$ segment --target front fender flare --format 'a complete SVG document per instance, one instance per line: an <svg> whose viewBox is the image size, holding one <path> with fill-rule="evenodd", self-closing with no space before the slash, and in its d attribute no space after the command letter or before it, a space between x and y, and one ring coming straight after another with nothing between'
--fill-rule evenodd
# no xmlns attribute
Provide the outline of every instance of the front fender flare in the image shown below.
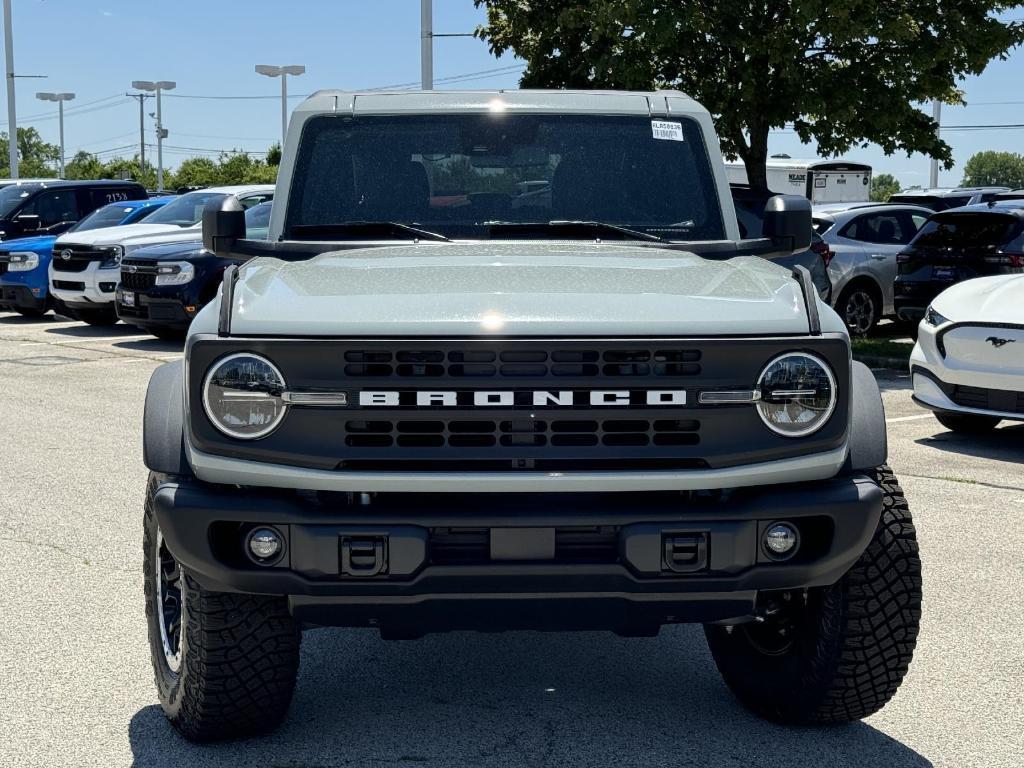
<svg viewBox="0 0 1024 768"><path fill-rule="evenodd" d="M851 368L851 419L849 427L849 452L844 469L850 471L866 471L887 463L887 435L884 409L879 388L874 376L866 365L858 361L853 361Z"/></svg>
<svg viewBox="0 0 1024 768"><path fill-rule="evenodd" d="M191 471L184 448L184 433L183 364L180 360L161 365L152 374L146 394L143 429L143 461L151 471L175 475L190 475Z"/></svg>

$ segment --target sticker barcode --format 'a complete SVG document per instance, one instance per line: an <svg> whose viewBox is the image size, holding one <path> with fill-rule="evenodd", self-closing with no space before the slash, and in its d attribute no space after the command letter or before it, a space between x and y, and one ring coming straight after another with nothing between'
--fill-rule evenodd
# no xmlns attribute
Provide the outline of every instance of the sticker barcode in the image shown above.
<svg viewBox="0 0 1024 768"><path fill-rule="evenodd" d="M661 140L682 141L684 140L682 128L682 124L679 122L652 120L652 132L653 138Z"/></svg>

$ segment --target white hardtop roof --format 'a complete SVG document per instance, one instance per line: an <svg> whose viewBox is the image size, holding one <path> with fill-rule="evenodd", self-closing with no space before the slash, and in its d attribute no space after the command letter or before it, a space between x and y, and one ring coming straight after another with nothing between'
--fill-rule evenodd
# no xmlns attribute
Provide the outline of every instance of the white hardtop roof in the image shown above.
<svg viewBox="0 0 1024 768"><path fill-rule="evenodd" d="M475 91L383 91L349 92L338 90L321 90L311 95L296 108L295 112L302 115L332 113L356 115L371 114L475 113L493 111L507 111L531 113L625 114L630 115L663 116L675 114L706 114L706 110L689 96L677 91L632 92L626 91L534 90L500 89Z"/></svg>
<svg viewBox="0 0 1024 768"><path fill-rule="evenodd" d="M998 186L978 186L976 187L957 187L914 189L903 190L898 193L899 195L914 196L954 196L966 193L982 193L1011 191L1008 187Z"/></svg>

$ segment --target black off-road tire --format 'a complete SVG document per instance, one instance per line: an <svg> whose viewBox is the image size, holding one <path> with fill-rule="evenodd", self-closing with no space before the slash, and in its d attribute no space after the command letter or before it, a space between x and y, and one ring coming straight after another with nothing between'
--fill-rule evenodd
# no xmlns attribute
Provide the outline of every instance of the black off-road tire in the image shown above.
<svg viewBox="0 0 1024 768"><path fill-rule="evenodd" d="M763 623L742 624L731 628L709 625L704 628L713 657L728 687L747 708L770 721L792 725L832 724L857 720L877 712L894 696L907 671L915 648L921 614L922 580L916 533L903 492L889 467L875 469L874 478L884 492L884 507L874 537L863 554L842 579L832 586L778 595L777 612Z"/></svg>
<svg viewBox="0 0 1024 768"><path fill-rule="evenodd" d="M166 476L151 472L147 488L144 528L144 567L146 611L150 649L159 701L169 721L185 738L199 743L268 734L284 720L292 698L299 665L300 627L287 611L286 599L278 597L210 592L185 573L180 578L182 599L179 671L173 670L164 653L159 617L156 559L159 535L153 504L154 493Z"/></svg>
<svg viewBox="0 0 1024 768"><path fill-rule="evenodd" d="M1001 419L997 417L974 414L943 411L935 411L934 414L936 418L943 426L952 431L963 434L980 435L990 432L998 425Z"/></svg>

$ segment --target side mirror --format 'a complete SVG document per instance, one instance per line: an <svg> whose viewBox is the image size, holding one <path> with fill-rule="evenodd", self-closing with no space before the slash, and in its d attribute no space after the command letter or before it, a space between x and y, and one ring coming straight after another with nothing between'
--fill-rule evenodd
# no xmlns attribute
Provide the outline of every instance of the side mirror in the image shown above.
<svg viewBox="0 0 1024 768"><path fill-rule="evenodd" d="M769 199L765 207L763 226L763 237L769 238L777 249L795 254L807 250L810 246L812 238L812 211L810 201L805 197L794 195L775 195Z"/></svg>
<svg viewBox="0 0 1024 768"><path fill-rule="evenodd" d="M237 241L246 237L246 227L244 209L238 200L232 196L222 200L209 202L203 211L202 222L202 241L205 249L221 257L229 257Z"/></svg>
<svg viewBox="0 0 1024 768"><path fill-rule="evenodd" d="M41 226L41 221L39 216L34 214L23 214L16 217L14 220L23 232L31 232L38 231Z"/></svg>

